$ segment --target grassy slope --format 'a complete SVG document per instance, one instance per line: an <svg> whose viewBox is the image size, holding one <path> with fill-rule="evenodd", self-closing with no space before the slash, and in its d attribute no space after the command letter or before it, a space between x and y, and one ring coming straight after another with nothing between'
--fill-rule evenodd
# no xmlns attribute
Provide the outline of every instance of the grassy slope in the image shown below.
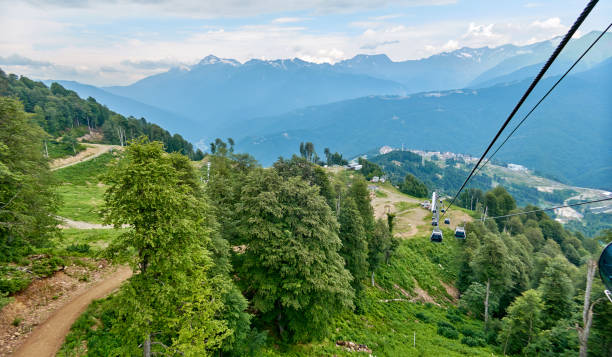
<svg viewBox="0 0 612 357"><path fill-rule="evenodd" d="M55 171L54 175L61 184L58 191L62 198L63 203L58 212L58 215L74 220L95 223L102 223L97 211L103 201L103 195L106 187L99 185L99 176L106 171L106 165L112 160L113 156L110 152L96 158L68 167Z"/></svg>

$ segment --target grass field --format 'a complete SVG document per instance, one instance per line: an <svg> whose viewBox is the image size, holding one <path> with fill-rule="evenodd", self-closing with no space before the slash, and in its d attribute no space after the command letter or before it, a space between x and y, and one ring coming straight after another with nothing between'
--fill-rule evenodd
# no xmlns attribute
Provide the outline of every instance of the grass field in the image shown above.
<svg viewBox="0 0 612 357"><path fill-rule="evenodd" d="M93 223L101 223L101 219L98 212L103 202L103 196L106 188L100 184L101 175L107 171L107 166L113 159L113 154L107 153L96 158L68 167L55 171L54 175L60 183L58 191L63 201L57 215L77 221L81 221Z"/></svg>

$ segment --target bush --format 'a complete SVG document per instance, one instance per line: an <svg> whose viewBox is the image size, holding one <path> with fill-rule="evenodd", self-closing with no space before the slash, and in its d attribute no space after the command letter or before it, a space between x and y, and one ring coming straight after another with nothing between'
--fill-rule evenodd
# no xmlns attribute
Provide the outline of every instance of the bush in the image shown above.
<svg viewBox="0 0 612 357"><path fill-rule="evenodd" d="M445 321L439 321L437 324L438 327L441 327L450 329L455 330L455 327L451 324Z"/></svg>
<svg viewBox="0 0 612 357"><path fill-rule="evenodd" d="M31 280L30 276L25 272L19 270L15 268L5 266L0 268L0 295L4 294L5 295L12 294L20 291L26 288L30 284Z"/></svg>
<svg viewBox="0 0 612 357"><path fill-rule="evenodd" d="M470 336L466 336L461 339L461 343L471 347L484 347L486 344L485 340L481 338L475 338Z"/></svg>
<svg viewBox="0 0 612 357"><path fill-rule="evenodd" d="M459 338L459 334L458 331L453 328L451 330L451 328L440 326L442 327L438 327L437 332L440 335L450 339L457 339Z"/></svg>
<svg viewBox="0 0 612 357"><path fill-rule="evenodd" d="M414 316L417 318L421 321L426 323L430 321L430 317L421 312L419 312Z"/></svg>
<svg viewBox="0 0 612 357"><path fill-rule="evenodd" d="M461 316L454 314L447 313L446 316L451 322L455 323L459 323L463 322L463 320Z"/></svg>
<svg viewBox="0 0 612 357"><path fill-rule="evenodd" d="M33 262L32 267L32 271L37 275L41 277L47 277L51 275L61 267L65 264L64 260L58 257L50 257L52 258L41 259Z"/></svg>
<svg viewBox="0 0 612 357"><path fill-rule="evenodd" d="M482 332L473 330L469 328L465 327L458 330L465 336L468 337L472 337L478 339L484 339L484 335Z"/></svg>
<svg viewBox="0 0 612 357"><path fill-rule="evenodd" d="M91 248L89 244L85 243L81 244L72 244L65 249L70 252L85 253L89 253L89 252Z"/></svg>

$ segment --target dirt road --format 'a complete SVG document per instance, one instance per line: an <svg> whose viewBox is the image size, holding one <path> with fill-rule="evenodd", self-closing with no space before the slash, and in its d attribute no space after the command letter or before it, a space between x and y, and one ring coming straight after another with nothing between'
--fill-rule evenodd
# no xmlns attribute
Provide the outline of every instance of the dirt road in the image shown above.
<svg viewBox="0 0 612 357"><path fill-rule="evenodd" d="M55 356L63 343L68 332L75 321L85 310L92 301L106 296L116 289L127 279L131 276L132 272L129 267L120 267L116 271L94 286L65 304L51 315L45 322L38 326L13 355L17 357L50 357Z"/></svg>
<svg viewBox="0 0 612 357"><path fill-rule="evenodd" d="M81 162L85 161L90 160L103 154L113 149L119 149L122 147L115 145L93 144L89 143L84 145L88 147L76 155L54 160L50 165L52 170L52 171L74 165Z"/></svg>

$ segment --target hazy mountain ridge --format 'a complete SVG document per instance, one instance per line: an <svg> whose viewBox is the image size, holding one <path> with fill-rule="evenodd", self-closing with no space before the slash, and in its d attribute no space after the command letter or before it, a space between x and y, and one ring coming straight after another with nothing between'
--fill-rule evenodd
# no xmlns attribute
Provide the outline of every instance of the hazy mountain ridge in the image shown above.
<svg viewBox="0 0 612 357"><path fill-rule="evenodd" d="M357 155L373 147L387 145L429 150L463 152L473 155L480 155L491 137L497 130L529 83L525 80L511 85L500 85L484 89L431 92L401 97L374 96L301 109L280 116L256 119L254 126L277 129L266 134L249 137L239 142L240 149L250 152L266 164L280 155L289 155L295 152L300 141L312 141L320 151L327 146L348 156ZM609 144L612 139L612 105L609 101L612 85L600 78L612 78L612 59L595 68L566 78L561 84L499 153L497 159L518 163L556 176L573 185L606 189L611 190L609 173L612 160L612 149ZM511 125L512 128L557 78L547 78L539 85Z"/></svg>

